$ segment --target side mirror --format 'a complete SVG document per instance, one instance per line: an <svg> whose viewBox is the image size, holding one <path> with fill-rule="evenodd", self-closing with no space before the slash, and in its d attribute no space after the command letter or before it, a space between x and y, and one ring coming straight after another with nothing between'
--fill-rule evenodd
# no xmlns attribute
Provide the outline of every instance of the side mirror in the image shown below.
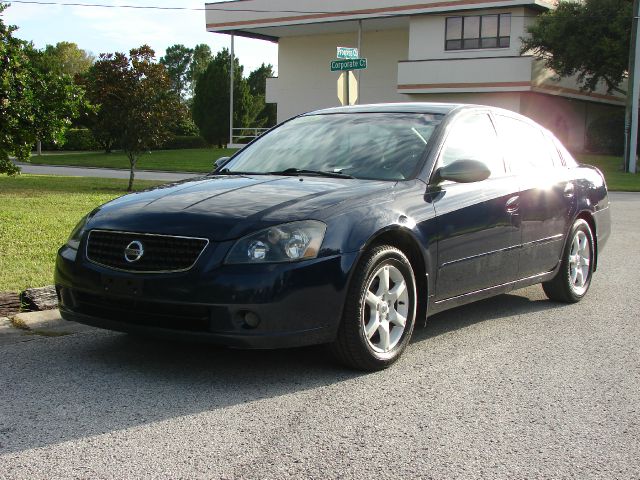
<svg viewBox="0 0 640 480"><path fill-rule="evenodd" d="M482 162L475 160L469 160L463 159L461 160L457 160L446 166L438 169L435 174L435 179L437 183L443 180L448 180L459 183L467 183L478 182L487 179L491 174L491 172L487 166Z"/></svg>
<svg viewBox="0 0 640 480"><path fill-rule="evenodd" d="M214 168L213 170L214 172L219 170L230 161L231 157L219 157L214 163Z"/></svg>

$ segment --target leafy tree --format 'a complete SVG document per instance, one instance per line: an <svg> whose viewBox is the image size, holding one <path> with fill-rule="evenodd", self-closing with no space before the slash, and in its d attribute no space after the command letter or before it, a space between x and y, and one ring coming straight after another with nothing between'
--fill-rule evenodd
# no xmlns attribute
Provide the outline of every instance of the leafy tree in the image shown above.
<svg viewBox="0 0 640 480"><path fill-rule="evenodd" d="M592 91L596 89L599 82L603 80L609 91L623 92L618 87L621 81L625 78L628 66L632 11L632 0L586 0L582 2L560 2L555 10L540 15L535 23L528 28L529 37L523 39L522 53L531 52L544 60L546 66L562 76L570 76L577 74L579 81L586 90Z"/></svg>
<svg viewBox="0 0 640 480"><path fill-rule="evenodd" d="M190 92L191 84L191 78L190 69L194 53L193 49L188 48L181 44L177 44L167 48L165 55L159 61L164 65L171 80L173 90L180 98L184 98L186 93Z"/></svg>
<svg viewBox="0 0 640 480"><path fill-rule="evenodd" d="M189 68L188 79L189 77L191 96L194 97L196 85L198 79L206 70L209 64L213 60L213 56L209 46L205 44L199 44L194 47L192 56L192 60Z"/></svg>
<svg viewBox="0 0 640 480"><path fill-rule="evenodd" d="M266 84L267 78L274 76L273 66L270 64L266 65L263 63L260 67L250 73L247 79L250 91L260 111L257 116L257 122L262 125L273 126L277 123L277 105L273 103L265 103L266 93Z"/></svg>
<svg viewBox="0 0 640 480"><path fill-rule="evenodd" d="M230 67L231 61L229 51L225 48L210 62L206 70L197 80L192 110L193 118L200 131L201 136L210 144L222 146L227 143L229 133L230 97ZM234 126L249 126L254 122L258 112L251 96L247 80L243 78L243 68L236 57L234 63Z"/></svg>
<svg viewBox="0 0 640 480"><path fill-rule="evenodd" d="M44 58L48 68L51 72L59 75L64 74L74 77L79 74L85 73L91 66L95 60L94 56L78 47L76 43L68 42L58 42L55 46L51 45L47 45L44 51Z"/></svg>
<svg viewBox="0 0 640 480"><path fill-rule="evenodd" d="M82 90L75 86L68 75L56 75L47 70L44 55L30 44L12 36L17 27L6 26L0 16L0 172L12 175L19 174L19 170L8 157L13 154L20 161L28 161L32 147L37 139L54 142L61 139L64 129L78 112L83 100ZM0 13L6 9L6 5L0 4Z"/></svg>
<svg viewBox="0 0 640 480"><path fill-rule="evenodd" d="M98 138L103 135L117 141L128 157L130 164L130 178L127 190L132 191L137 161L141 154L159 145L169 137L177 112L184 108L171 90L171 80L164 65L155 62L154 52L149 46L145 45L139 48L131 50L128 58L124 53L102 54L87 74L87 93L92 102L98 106L94 134Z"/></svg>

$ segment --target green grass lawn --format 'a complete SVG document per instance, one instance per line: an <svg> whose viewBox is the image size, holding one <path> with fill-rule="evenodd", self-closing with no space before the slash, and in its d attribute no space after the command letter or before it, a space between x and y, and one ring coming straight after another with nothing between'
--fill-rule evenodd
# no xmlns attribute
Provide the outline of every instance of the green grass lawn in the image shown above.
<svg viewBox="0 0 640 480"><path fill-rule="evenodd" d="M66 241L72 229L83 216L102 203L126 193L127 180L109 179L22 175L12 178L0 175L0 291L18 291L28 288L53 284L53 271L57 249ZM137 190L157 184L159 182L146 182L137 180L135 184Z"/></svg>
<svg viewBox="0 0 640 480"><path fill-rule="evenodd" d="M608 189L612 191L640 191L640 173L632 174L623 172L621 168L622 164L622 157L594 154L576 154L575 157L579 162L589 164L597 167L604 173L607 183Z"/></svg>
<svg viewBox="0 0 640 480"><path fill-rule="evenodd" d="M203 173L211 171L213 163L216 159L225 156L229 156L236 151L232 149L190 149L186 150L178 150L156 151L141 156L136 169L194 172ZM100 167L129 169L129 163L124 153L118 152L107 155L102 152L84 153L48 154L38 157L32 157L32 163L37 164ZM578 161L596 166L602 170L606 178L609 189L616 191L640 191L640 174L635 175L622 172L620 168L622 161L620 157L594 154L577 154L576 157Z"/></svg>
<svg viewBox="0 0 640 480"><path fill-rule="evenodd" d="M234 153L236 149L185 149L183 150L169 150L149 152L140 156L136 168L140 170L153 170L176 171L207 173L213 169L213 162L222 156L229 156ZM116 152L109 154L102 152L88 152L84 153L51 153L40 156L32 156L30 161L34 164L115 168L129 169L129 162L125 154L121 152Z"/></svg>

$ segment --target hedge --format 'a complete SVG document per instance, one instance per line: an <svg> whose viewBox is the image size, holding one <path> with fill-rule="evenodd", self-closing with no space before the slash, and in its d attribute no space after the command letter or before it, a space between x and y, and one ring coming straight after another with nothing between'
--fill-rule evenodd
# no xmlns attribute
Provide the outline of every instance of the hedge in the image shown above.
<svg viewBox="0 0 640 480"><path fill-rule="evenodd" d="M94 150L100 150L101 148L100 144L96 141L89 129L68 129L65 133L63 142L59 143L51 143L43 142L42 146L43 150L89 151Z"/></svg>
<svg viewBox="0 0 640 480"><path fill-rule="evenodd" d="M586 147L590 152L617 155L622 155L624 151L624 112L620 112L600 117L593 121L587 128L587 143Z"/></svg>
<svg viewBox="0 0 640 480"><path fill-rule="evenodd" d="M202 137L198 136L175 136L165 142L160 148L165 150L182 149L191 149L206 148L207 146L206 141Z"/></svg>

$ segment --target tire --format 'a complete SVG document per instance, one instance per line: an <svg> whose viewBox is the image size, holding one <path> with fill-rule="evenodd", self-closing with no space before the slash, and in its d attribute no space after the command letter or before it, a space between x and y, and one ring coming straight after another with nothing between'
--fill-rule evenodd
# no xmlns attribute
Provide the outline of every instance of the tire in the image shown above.
<svg viewBox="0 0 640 480"><path fill-rule="evenodd" d="M586 294L591 283L595 254L595 248L592 231L588 223L582 219L577 219L574 223L567 238L559 271L552 280L542 283L543 289L548 298L552 300L567 303L575 303L581 300Z"/></svg>
<svg viewBox="0 0 640 480"><path fill-rule="evenodd" d="M379 246L367 251L357 266L348 293L342 319L336 340L331 346L332 353L342 363L351 368L366 371L375 371L387 368L399 358L409 342L414 328L416 313L416 286L413 270L407 257L397 248L390 246Z"/></svg>

